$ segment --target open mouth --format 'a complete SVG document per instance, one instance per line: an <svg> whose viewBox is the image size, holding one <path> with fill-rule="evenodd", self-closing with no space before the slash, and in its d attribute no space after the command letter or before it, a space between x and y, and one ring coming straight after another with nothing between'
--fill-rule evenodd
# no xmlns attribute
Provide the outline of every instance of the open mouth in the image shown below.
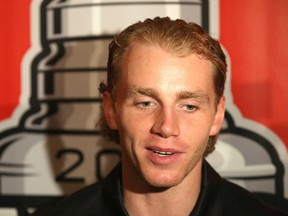
<svg viewBox="0 0 288 216"><path fill-rule="evenodd" d="M175 154L173 152L159 151L150 149L151 151L160 156L169 156Z"/></svg>
<svg viewBox="0 0 288 216"><path fill-rule="evenodd" d="M165 166L169 166L177 163L180 161L181 161L182 156L182 152L179 151L179 150L172 148L167 148L153 147L149 147L151 148L147 148L148 152L147 157L154 165L160 166L164 165Z"/></svg>

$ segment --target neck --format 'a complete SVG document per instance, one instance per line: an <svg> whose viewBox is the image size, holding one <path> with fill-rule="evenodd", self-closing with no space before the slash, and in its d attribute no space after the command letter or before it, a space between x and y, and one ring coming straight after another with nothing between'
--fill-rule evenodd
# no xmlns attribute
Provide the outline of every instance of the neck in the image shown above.
<svg viewBox="0 0 288 216"><path fill-rule="evenodd" d="M148 183L143 184L143 179L132 178L136 176L129 174L130 175L125 174L124 168L123 176L129 176L129 178L123 178L123 186L124 204L130 216L138 215L136 216L149 215L164 215L168 216L177 215L189 215L193 209L195 205L199 195L201 186L201 179L202 161L200 161L188 175L184 178L182 182L175 186L170 188L157 188L147 184ZM136 181L137 186L134 186ZM141 189L138 188L140 184Z"/></svg>

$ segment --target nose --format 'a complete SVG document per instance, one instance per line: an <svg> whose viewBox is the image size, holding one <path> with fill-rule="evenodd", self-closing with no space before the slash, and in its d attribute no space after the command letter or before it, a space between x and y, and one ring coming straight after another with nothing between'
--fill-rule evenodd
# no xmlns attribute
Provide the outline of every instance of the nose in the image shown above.
<svg viewBox="0 0 288 216"><path fill-rule="evenodd" d="M177 114L175 110L171 109L162 109L157 113L156 114L155 119L152 129L152 133L156 134L164 138L168 138L172 136L178 136L180 133L179 122Z"/></svg>

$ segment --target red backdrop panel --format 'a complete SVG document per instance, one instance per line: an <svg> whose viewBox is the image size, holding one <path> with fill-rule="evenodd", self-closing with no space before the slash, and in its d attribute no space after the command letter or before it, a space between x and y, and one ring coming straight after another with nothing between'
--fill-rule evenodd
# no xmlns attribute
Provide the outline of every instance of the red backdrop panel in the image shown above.
<svg viewBox="0 0 288 216"><path fill-rule="evenodd" d="M232 65L232 90L235 103L246 118L252 119L267 126L275 132L285 143L288 148L288 48L288 30L287 26L288 14L288 1L284 0L276 0L272 1L268 0L239 0L235 1L225 0L220 0L220 19L221 41L230 54Z"/></svg>
<svg viewBox="0 0 288 216"><path fill-rule="evenodd" d="M10 116L17 105L19 100L21 82L20 79L21 66L20 65L24 54L30 46L30 37L29 33L30 29L30 16L29 12L30 4L30 0L16 0L11 1L6 1L2 2L0 9L0 48L0 116L0 120L10 117Z"/></svg>

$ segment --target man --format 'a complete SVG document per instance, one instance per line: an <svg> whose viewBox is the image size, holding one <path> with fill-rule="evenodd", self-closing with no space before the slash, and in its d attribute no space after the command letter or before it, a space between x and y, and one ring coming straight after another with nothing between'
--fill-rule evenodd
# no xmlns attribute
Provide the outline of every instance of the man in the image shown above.
<svg viewBox="0 0 288 216"><path fill-rule="evenodd" d="M120 143L122 152L121 163L102 181L86 188L65 199L44 215L129 215L134 216L149 215L182 216L180 215L209 216L285 215L254 198L249 192L221 178L209 165L204 159L206 155L213 151L217 135L220 130L225 110L225 99L223 95L226 73L226 63L225 56L218 42L205 33L200 26L180 20L173 21L168 18L157 18L133 24L114 38L109 47L108 72L107 85L101 83L100 90L103 94L103 115L100 124L104 134L115 141Z"/></svg>

